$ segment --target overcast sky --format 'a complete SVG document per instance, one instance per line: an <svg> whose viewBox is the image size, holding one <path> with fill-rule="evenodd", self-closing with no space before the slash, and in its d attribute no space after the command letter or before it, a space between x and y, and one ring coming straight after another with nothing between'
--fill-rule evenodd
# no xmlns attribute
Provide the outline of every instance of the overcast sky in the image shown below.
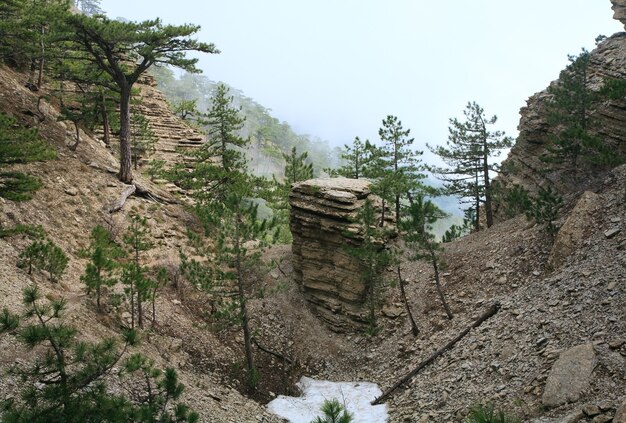
<svg viewBox="0 0 626 423"><path fill-rule="evenodd" d="M199 40L215 43L222 53L218 55L202 55L200 65L210 79L229 83L271 110L277 118L289 122L296 131L320 137L338 145L351 142L355 135L375 140L381 120L388 114L397 115L410 130L420 149L427 143L445 143L449 117L460 117L467 102L473 99L483 106L489 115L498 114L498 127L515 136L520 109L530 95L545 88L568 63L567 54L578 54L582 46L592 50L597 34L611 35L624 27L613 19L609 0L293 0L102 0L102 6L109 16L138 20L160 17L167 23L194 23L202 25Z"/></svg>

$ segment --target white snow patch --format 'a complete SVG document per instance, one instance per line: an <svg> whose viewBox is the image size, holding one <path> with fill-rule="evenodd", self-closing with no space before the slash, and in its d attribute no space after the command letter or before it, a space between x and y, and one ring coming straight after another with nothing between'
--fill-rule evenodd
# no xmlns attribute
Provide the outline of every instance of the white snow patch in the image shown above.
<svg viewBox="0 0 626 423"><path fill-rule="evenodd" d="M360 423L385 423L388 419L388 413L386 404L373 406L369 403L383 393L376 384L367 382L341 382L319 381L304 376L297 384L304 394L300 397L293 397L279 396L267 405L268 410L272 413L286 419L291 423L309 423L317 417L322 416L320 409L324 401L336 398L354 417L353 421Z"/></svg>

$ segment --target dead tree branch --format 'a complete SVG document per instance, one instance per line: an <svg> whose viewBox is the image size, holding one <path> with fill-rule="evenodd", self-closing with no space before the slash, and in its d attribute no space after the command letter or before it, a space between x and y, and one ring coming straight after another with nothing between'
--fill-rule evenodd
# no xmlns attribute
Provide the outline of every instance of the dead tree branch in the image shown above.
<svg viewBox="0 0 626 423"><path fill-rule="evenodd" d="M293 365L293 360L280 353L270 350L259 343L257 339L253 337L252 342L262 351L266 353L284 361L291 365L292 363Z"/></svg>
<svg viewBox="0 0 626 423"><path fill-rule="evenodd" d="M382 403L393 393L399 388L408 382L418 373L424 368L433 363L436 359L454 346L458 342L469 333L471 329L479 327L485 321L497 313L500 308L500 304L496 302L471 325L464 330L446 345L438 350L412 370L384 392L371 403L373 405L377 405Z"/></svg>

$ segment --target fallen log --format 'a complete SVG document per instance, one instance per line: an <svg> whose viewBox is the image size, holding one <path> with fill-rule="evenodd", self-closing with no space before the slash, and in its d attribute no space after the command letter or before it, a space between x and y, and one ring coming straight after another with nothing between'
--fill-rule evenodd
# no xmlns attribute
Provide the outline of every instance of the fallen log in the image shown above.
<svg viewBox="0 0 626 423"><path fill-rule="evenodd" d="M280 359L289 364L293 364L293 360L280 353L271 350L261 345L256 338L252 337L252 342L262 351L268 354Z"/></svg>
<svg viewBox="0 0 626 423"><path fill-rule="evenodd" d="M424 368L431 364L436 359L454 346L458 342L469 333L471 329L479 327L485 321L497 313L500 308L500 304L496 302L471 325L464 330L446 345L438 350L425 360L420 363L412 370L370 403L373 405L377 405L383 403L392 393L405 384Z"/></svg>
<svg viewBox="0 0 626 423"><path fill-rule="evenodd" d="M112 203L107 207L107 212L110 214L114 213L122 209L128 197L135 193L136 189L136 185L135 184L127 186L122 192L119 198Z"/></svg>

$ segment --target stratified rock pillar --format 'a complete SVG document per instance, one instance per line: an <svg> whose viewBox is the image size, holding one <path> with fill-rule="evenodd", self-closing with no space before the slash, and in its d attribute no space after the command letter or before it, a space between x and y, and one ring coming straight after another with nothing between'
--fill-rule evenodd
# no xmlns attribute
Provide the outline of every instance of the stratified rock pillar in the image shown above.
<svg viewBox="0 0 626 423"><path fill-rule="evenodd" d="M371 194L368 181L342 178L308 180L294 185L289 198L291 208L290 227L293 238L293 264L295 277L312 309L320 318L328 323L333 330L340 331L359 329L363 327L367 313L365 306L365 289L361 280L362 268L360 262L349 254L347 247L360 244L359 226L355 221L359 210Z"/></svg>

